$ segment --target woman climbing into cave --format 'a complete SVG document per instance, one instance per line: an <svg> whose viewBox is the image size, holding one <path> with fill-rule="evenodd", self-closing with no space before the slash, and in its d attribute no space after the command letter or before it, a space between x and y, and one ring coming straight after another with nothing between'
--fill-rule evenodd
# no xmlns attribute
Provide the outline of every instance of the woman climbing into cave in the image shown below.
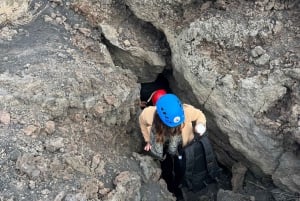
<svg viewBox="0 0 300 201"><path fill-rule="evenodd" d="M203 135L206 130L206 120L205 116L202 111L190 105L186 104L182 104L176 95L172 94L165 94L157 100L156 106L150 106L144 109L139 118L140 127L145 141L147 143L143 150L148 151L152 149L152 145L157 146L155 151L162 157L161 143L163 145L165 141L169 141L168 153L175 154L177 150L177 146L182 142L183 147L194 138L194 131L192 123L196 121L195 132L201 135ZM151 139L155 136L156 136L155 140ZM153 136L149 135L152 131Z"/></svg>
<svg viewBox="0 0 300 201"><path fill-rule="evenodd" d="M176 95L172 94L165 94L159 98L155 106L146 107L139 116L139 120L140 128L146 143L144 150L150 152L152 156L159 159L161 161L162 173L162 178L164 178L168 184L168 190L174 193L179 192L178 187L180 183L182 175L177 174L174 183L174 169L167 169L171 167L174 168L174 156L178 155L178 147L184 147L194 139L194 132L203 135L206 130L206 118L202 111L188 104L182 104ZM194 121L196 124L195 128L192 126Z"/></svg>

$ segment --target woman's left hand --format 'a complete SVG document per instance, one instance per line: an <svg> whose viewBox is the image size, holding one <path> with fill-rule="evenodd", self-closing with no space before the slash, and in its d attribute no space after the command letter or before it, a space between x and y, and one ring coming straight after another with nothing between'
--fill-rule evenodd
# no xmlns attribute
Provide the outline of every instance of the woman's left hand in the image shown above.
<svg viewBox="0 0 300 201"><path fill-rule="evenodd" d="M201 136L205 133L206 129L206 126L200 123L196 125L195 128L195 132L199 134Z"/></svg>

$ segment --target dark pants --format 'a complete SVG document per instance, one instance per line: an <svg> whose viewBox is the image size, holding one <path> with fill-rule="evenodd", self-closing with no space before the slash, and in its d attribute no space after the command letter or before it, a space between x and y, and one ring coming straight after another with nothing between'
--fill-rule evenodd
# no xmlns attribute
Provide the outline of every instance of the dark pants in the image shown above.
<svg viewBox="0 0 300 201"><path fill-rule="evenodd" d="M161 177L166 181L168 189L171 192L177 197L181 196L181 192L180 187L179 189L182 179L183 173L180 165L180 161L178 160L178 156L173 156L167 153L166 156L165 160L164 160L160 162L161 164L162 173Z"/></svg>

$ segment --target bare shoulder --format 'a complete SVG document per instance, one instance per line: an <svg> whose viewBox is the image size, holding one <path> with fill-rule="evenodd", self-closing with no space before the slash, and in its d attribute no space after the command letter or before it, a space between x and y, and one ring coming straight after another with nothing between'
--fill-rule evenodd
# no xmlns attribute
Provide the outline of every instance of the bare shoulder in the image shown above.
<svg viewBox="0 0 300 201"><path fill-rule="evenodd" d="M184 103L183 106L184 110L191 110L198 109L193 106L189 104Z"/></svg>
<svg viewBox="0 0 300 201"><path fill-rule="evenodd" d="M183 106L184 110L187 115L193 113L191 114L202 112L201 110L197 108L192 105L188 104L183 104Z"/></svg>

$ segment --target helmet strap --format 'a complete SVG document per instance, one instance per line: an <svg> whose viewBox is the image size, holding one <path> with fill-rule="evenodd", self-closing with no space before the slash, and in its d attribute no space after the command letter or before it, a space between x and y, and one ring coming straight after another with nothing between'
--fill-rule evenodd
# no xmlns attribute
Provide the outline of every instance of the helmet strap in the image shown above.
<svg viewBox="0 0 300 201"><path fill-rule="evenodd" d="M148 104L150 102L153 96L156 91L152 92L152 93L148 99L147 102Z"/></svg>

